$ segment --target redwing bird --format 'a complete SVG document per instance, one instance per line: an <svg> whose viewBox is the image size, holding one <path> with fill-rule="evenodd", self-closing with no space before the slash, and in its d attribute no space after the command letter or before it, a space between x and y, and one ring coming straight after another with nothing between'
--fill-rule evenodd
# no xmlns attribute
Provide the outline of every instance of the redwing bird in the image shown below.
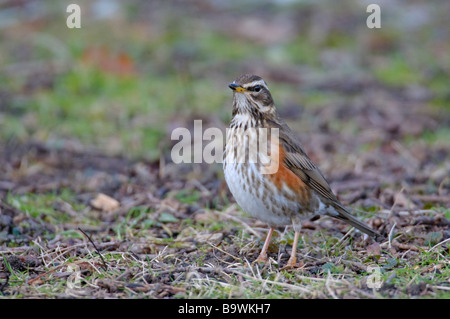
<svg viewBox="0 0 450 319"><path fill-rule="evenodd" d="M295 231L292 252L286 268L296 267L296 248L302 221L315 219L324 214L344 221L370 236L375 237L380 235L357 219L339 202L322 173L307 155L289 127L278 115L271 94L265 81L257 75L244 74L228 85L233 91L233 116L227 134L224 158L224 175L229 188L235 199L242 209L252 216L268 224L270 228L262 250L256 261L266 262L267 258L267 249L275 226L292 225ZM263 152L265 144L268 152ZM263 144L259 143L264 136ZM263 162L264 157L266 162L265 166ZM270 165L266 164L270 159Z"/></svg>

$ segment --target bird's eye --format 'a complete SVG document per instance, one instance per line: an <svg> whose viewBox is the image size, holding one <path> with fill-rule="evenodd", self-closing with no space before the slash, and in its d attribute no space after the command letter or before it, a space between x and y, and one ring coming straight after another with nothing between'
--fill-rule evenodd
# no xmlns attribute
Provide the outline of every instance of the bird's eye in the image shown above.
<svg viewBox="0 0 450 319"><path fill-rule="evenodd" d="M257 85L258 86L253 87L253 91L258 92L261 90L261 86Z"/></svg>

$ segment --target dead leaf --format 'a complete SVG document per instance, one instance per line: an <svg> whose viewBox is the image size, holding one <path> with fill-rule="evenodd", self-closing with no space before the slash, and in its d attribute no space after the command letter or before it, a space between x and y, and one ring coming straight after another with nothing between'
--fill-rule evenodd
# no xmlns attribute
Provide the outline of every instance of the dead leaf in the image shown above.
<svg viewBox="0 0 450 319"><path fill-rule="evenodd" d="M417 206L413 204L411 200L409 200L403 192L399 192L394 195L394 205L401 207L405 207L411 209L415 209L416 207Z"/></svg>
<svg viewBox="0 0 450 319"><path fill-rule="evenodd" d="M115 52L111 49L107 47L92 47L87 49L83 53L81 60L84 64L97 67L101 70L108 73L124 77L134 75L136 72L136 68L134 59L131 56L124 52Z"/></svg>
<svg viewBox="0 0 450 319"><path fill-rule="evenodd" d="M221 233L215 233L213 234L207 233L205 234L200 234L196 236L196 240L199 242L200 242L219 243L222 239L223 238L223 234Z"/></svg>
<svg viewBox="0 0 450 319"><path fill-rule="evenodd" d="M381 247L379 243L375 242L367 247L367 253L371 256L381 256Z"/></svg>
<svg viewBox="0 0 450 319"><path fill-rule="evenodd" d="M217 220L217 215L209 211L205 210L200 210L194 214L194 220L197 222L206 223L211 222Z"/></svg>
<svg viewBox="0 0 450 319"><path fill-rule="evenodd" d="M93 207L99 210L107 212L117 209L120 205L120 203L115 199L107 195L100 193L99 193L90 203Z"/></svg>

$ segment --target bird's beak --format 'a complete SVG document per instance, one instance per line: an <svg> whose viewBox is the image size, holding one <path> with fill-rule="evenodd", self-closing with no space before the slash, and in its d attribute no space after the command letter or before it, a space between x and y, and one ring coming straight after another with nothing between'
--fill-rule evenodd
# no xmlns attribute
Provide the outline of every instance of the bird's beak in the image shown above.
<svg viewBox="0 0 450 319"><path fill-rule="evenodd" d="M247 90L240 86L235 83L230 83L229 86L230 89L239 93L243 93L243 92L247 91Z"/></svg>

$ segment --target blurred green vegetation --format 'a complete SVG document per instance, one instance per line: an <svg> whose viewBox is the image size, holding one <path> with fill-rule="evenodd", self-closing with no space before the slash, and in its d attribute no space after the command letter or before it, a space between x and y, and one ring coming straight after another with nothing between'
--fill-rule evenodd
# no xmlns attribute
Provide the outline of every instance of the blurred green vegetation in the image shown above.
<svg viewBox="0 0 450 319"><path fill-rule="evenodd" d="M381 185L372 196L361 188L362 218L375 217L382 204L394 207L397 200L393 194L411 186L407 193L424 195L437 194L448 185L446 157L449 153L450 129L450 25L448 21L449 1L381 2L382 29L367 29L366 4L356 0L334 1L277 0L213 1L77 0L82 12L81 29L67 29L66 24L68 0L13 0L0 3L0 151L31 141L45 143L46 151L55 149L98 150L102 153L152 161L161 158L171 145L170 134L175 127L191 127L194 119L205 119L208 125L225 126L231 117L231 93L226 85L242 73L257 73L267 80L278 108L296 132L305 133L316 147L311 152L338 182L347 178L333 168L337 162L343 173L358 171L363 180L370 174L380 176ZM140 192L134 181L116 186L100 169L94 177L88 166L61 181L54 175L55 191L49 190L49 184L39 190L42 170L51 176L52 154L39 158L23 156L16 162L6 154L0 154L7 164L0 172L0 191L7 190L13 179L16 192L8 192L3 201L18 210L17 224L0 233L0 239L10 246L20 246L32 239L54 240L84 238L75 228L79 225L98 231L108 229L101 241L125 240L162 245L161 259L168 258L171 266L188 256L183 262L202 267L210 262L211 243L198 244L199 235L224 234L219 249L247 267L243 260L250 248L263 244L236 220L218 218L208 211L231 206L224 191L210 200L194 184L184 190L170 178L168 185L151 185L155 174L151 163L144 169L130 168L126 181L136 178L149 183L139 187L156 197L172 199L189 207L188 212L179 209L155 211L154 205L140 202L114 218L89 206L93 193L110 191L125 202ZM289 287L306 284L314 291L325 291L313 296L328 296L331 275L349 275L341 260L360 261L361 249L351 250L352 235L343 241L333 232L315 231L300 239L302 254L315 264L325 256L330 260L310 270L314 277L310 280L301 271L265 273L272 282L227 274L227 285L211 276L204 285L182 284L188 297L228 298L233 297L298 298L299 290L270 289L282 278L288 279ZM429 297L447 298L449 270L440 251L430 249L449 234L439 230L424 238L429 249L420 248L421 233L411 245L419 243L420 252L410 258L410 248L397 259L384 249L381 254L392 257L381 260L383 280L391 282L383 294L388 297L391 284L399 286L400 292L392 293L394 297L412 297L408 287L424 283L441 287ZM105 259L124 268L144 269L139 260L130 258L118 251L104 251ZM27 287L28 274L12 270L4 254L2 260L12 275L9 286ZM56 280L57 285L38 285L39 296L54 296L55 292L65 290L65 279ZM450 219L450 210L443 204L425 201L421 207ZM360 287L367 273L352 270L343 287ZM201 178L201 190L218 177L202 170L192 178ZM167 247L180 249L195 239L195 254L178 251L163 256ZM84 277L85 281L117 277L120 272L116 270ZM92 177L92 186L70 187L77 182L77 174ZM294 235L291 231L277 240L280 244L292 244ZM381 198L379 202L362 202L367 197ZM116 163L108 168L119 176ZM62 155L60 166L70 165ZM153 275L154 270L148 261L148 271ZM209 188L220 188L218 182Z"/></svg>
<svg viewBox="0 0 450 319"><path fill-rule="evenodd" d="M0 12L3 16L10 15L11 23L2 27L0 35L1 73L0 136L2 140L39 140L57 147L71 141L109 153L154 159L159 157L161 144L168 144L172 121L179 125L191 118L207 118L214 115L225 124L230 118L230 93L225 85L241 73L252 72L267 76L278 105L281 109L289 103L308 107L325 107L343 99L342 92L320 90L314 85L328 77L336 77L339 82L357 79L360 74L395 90L415 85L426 89L430 97L424 105L438 108L448 121L450 92L448 81L450 70L449 39L449 25L446 21L446 10L436 3L419 2L414 4L382 4L382 29L368 29L365 24L367 14L363 5L357 1L344 1L338 5L333 0L316 3L304 1L258 1L217 3L213 1L188 2L181 4L159 1L111 1L79 1L82 11L82 29L68 29L65 24L67 1L39 1L39 10L32 15L34 0L23 7L4 8ZM437 133L439 139L450 139L449 131L444 129ZM423 139L433 139L427 131Z"/></svg>

